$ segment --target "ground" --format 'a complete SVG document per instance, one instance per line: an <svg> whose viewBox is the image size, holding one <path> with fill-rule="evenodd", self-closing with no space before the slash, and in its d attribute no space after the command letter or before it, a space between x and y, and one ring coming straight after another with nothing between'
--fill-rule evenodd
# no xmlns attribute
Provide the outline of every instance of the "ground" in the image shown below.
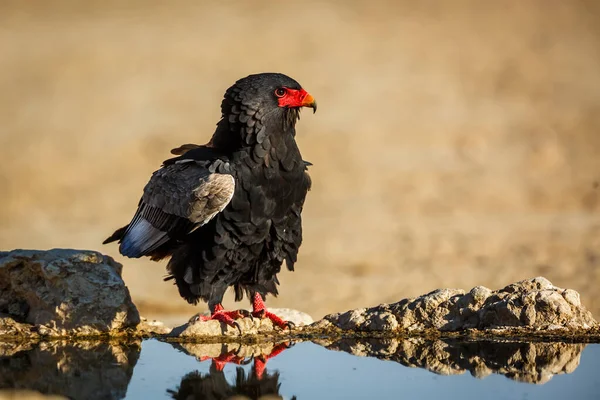
<svg viewBox="0 0 600 400"><path fill-rule="evenodd" d="M494 289L521 279L543 274L557 286L576 289L597 318L600 314L600 302L595 295L600 284L600 61L600 5L592 1L419 2L407 1L356 2L197 2L119 1L87 2L4 1L0 6L0 188L0 249L69 247L99 250L112 255L125 264L124 277L143 315L164 318L164 314L188 316L198 311L181 300L172 284L163 282L165 264L119 258L116 246L101 246L102 239L131 218L145 182L172 148L184 143L208 141L219 115L218 105L225 89L239 77L255 72L282 71L297 79L318 101L319 111L314 115L304 114L298 126L298 141L304 158L312 162L313 187L304 210L304 241L295 273L281 273L281 296L267 304L304 310L317 319L327 313L400 300L441 287L469 288L480 284ZM230 294L225 306L234 306Z"/></svg>

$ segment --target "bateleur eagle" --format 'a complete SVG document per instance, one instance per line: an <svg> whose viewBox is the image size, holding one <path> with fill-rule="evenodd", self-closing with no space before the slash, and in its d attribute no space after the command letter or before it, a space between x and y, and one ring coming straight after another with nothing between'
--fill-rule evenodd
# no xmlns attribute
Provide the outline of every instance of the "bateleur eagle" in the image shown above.
<svg viewBox="0 0 600 400"><path fill-rule="evenodd" d="M289 271L293 271L302 238L301 212L311 181L307 171L308 162L303 161L295 139L295 125L300 115L300 107L317 108L315 100L294 79L279 73L261 73L240 79L226 91L221 106L222 116L210 141L205 145L187 144L171 151L176 157L168 159L153 175L145 187L137 210L130 223L114 232L104 243L120 241L119 252L125 256L136 258L147 256L154 260L170 257L167 267L168 275L165 280L174 279L181 296L193 305L202 300L208 303L212 316L198 318L219 320L240 329L235 319L248 314L242 311L225 311L221 304L227 288L234 287L236 301L240 301L245 293L252 301L253 309L252 316L269 318L279 327L292 326L267 310L263 302L267 294L277 295L278 275L284 260Z"/></svg>

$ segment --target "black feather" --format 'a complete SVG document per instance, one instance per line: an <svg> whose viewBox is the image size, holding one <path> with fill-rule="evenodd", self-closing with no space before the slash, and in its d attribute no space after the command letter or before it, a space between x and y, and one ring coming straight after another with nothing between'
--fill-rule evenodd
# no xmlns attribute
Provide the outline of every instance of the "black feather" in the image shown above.
<svg viewBox="0 0 600 400"><path fill-rule="evenodd" d="M237 301L245 294L277 295L277 276L284 261L289 270L293 270L302 240L301 211L311 183L306 170L310 163L303 161L295 139L295 124L299 117L298 108L279 107L274 91L278 88L302 89L297 82L283 74L260 74L250 76L239 81L227 91L221 105L222 116L208 145L202 146L188 144L172 151L179 156L165 161L162 169L156 172L146 189L138 210L131 223L115 232L107 241L121 240L121 251L128 256L150 256L153 260L171 256L167 268L169 275L166 279L174 279L181 295L191 304L203 299L212 306L221 302L227 287L234 287ZM206 224L200 226L186 218L185 209L189 188L193 179L206 179L201 170L208 174L230 174L236 183L233 196L227 206Z"/></svg>

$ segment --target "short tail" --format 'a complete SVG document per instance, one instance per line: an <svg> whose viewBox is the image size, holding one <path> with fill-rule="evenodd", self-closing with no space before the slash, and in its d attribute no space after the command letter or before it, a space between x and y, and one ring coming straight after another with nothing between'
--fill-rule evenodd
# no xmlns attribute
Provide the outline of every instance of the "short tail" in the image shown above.
<svg viewBox="0 0 600 400"><path fill-rule="evenodd" d="M158 261L170 256L174 249L173 246L169 246L169 243L158 246L151 251L145 252L141 252L133 246L127 238L127 229L129 229L129 225L125 225L124 227L118 229L111 235L102 244L112 243L118 240L121 245L119 248L119 252L125 256L134 258L138 258L145 255L150 256L150 259L154 261Z"/></svg>

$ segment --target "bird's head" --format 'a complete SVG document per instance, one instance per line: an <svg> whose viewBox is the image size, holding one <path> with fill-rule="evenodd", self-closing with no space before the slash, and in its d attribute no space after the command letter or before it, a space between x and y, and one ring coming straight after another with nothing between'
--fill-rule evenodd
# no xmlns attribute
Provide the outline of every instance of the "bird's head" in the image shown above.
<svg viewBox="0 0 600 400"><path fill-rule="evenodd" d="M295 135L295 124L299 117L299 112L302 107L310 107L316 113L317 105L315 99L301 87L297 81L283 74L277 73L263 73L248 76L239 80L226 91L221 106L222 118L218 125L220 129L235 134L240 133L245 144L251 145L255 142L261 143L262 137L275 131Z"/></svg>

